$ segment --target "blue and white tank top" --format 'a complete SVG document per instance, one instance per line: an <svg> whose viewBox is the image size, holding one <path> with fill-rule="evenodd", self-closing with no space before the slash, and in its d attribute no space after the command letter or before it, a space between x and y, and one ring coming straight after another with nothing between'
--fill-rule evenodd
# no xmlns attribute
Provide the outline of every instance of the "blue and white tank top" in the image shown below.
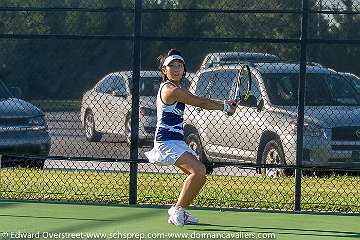
<svg viewBox="0 0 360 240"><path fill-rule="evenodd" d="M176 102L172 104L165 104L161 97L161 91L165 84L171 84L175 86L176 85L169 81L164 81L166 82L161 83L158 91L156 104L157 108L157 123L155 135L155 142L159 142L171 140L184 140L183 127L183 115L185 107L185 104L180 102Z"/></svg>

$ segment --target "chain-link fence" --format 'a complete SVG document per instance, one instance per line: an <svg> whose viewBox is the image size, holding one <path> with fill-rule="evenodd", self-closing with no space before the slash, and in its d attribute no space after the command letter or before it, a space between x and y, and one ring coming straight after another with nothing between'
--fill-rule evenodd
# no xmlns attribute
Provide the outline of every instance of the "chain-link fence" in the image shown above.
<svg viewBox="0 0 360 240"><path fill-rule="evenodd" d="M53 1L45 4L41 1L0 1L1 34L0 107L0 199L56 200L60 201L157 204L172 204L176 200L185 176L173 166L162 167L148 163L143 153L152 148L157 122L156 97L162 78L158 65L157 56L174 47L182 51L186 58L188 72L181 85L193 94L218 100L237 99L239 104L234 115L187 106L184 111L184 139L212 174L208 175L206 185L194 202L196 206L232 208L359 212L360 173L360 69L358 63L360 36L360 4L359 0L249 1L135 1Z"/></svg>

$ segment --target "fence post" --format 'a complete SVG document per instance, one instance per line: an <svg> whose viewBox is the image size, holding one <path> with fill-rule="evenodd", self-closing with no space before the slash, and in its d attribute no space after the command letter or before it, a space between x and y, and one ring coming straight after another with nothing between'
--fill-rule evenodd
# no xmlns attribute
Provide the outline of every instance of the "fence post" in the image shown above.
<svg viewBox="0 0 360 240"><path fill-rule="evenodd" d="M132 100L131 123L131 134L130 155L130 159L134 160L138 158L138 151L139 143L138 139L139 133L139 88L140 77L141 55L141 38L140 40L142 22L141 21L142 0L135 0L135 8L134 12L135 16L134 27L133 60L133 66L132 89ZM138 165L135 161L130 163L129 196L129 204L137 204L137 175Z"/></svg>
<svg viewBox="0 0 360 240"><path fill-rule="evenodd" d="M297 147L296 158L295 181L295 202L294 211L301 211L301 181L302 169L299 167L302 165L303 155L303 141L304 119L305 97L305 82L307 54L307 42L308 20L308 0L303 0L302 3L301 33L300 42L301 40L300 59L300 69L298 91L298 107L297 130Z"/></svg>

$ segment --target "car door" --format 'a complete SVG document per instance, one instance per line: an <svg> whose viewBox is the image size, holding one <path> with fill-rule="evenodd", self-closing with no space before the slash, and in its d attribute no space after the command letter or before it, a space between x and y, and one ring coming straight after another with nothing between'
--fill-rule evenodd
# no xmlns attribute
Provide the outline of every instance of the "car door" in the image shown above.
<svg viewBox="0 0 360 240"><path fill-rule="evenodd" d="M95 124L97 131L99 131L104 133L109 132L110 115L108 114L110 110L109 98L111 74L106 76L99 82L95 88L94 96L91 100L91 108L94 115Z"/></svg>
<svg viewBox="0 0 360 240"><path fill-rule="evenodd" d="M229 137L228 144L229 148L228 150L233 159L240 161L253 161L256 157L256 153L259 139L261 135L263 123L262 112L258 111L257 107L261 99L261 95L257 79L251 72L250 67L244 67L240 72L240 76L236 91L241 100L238 105L236 112L232 117L231 124L225 125L224 134Z"/></svg>
<svg viewBox="0 0 360 240"><path fill-rule="evenodd" d="M125 123L128 112L129 113L131 106L131 98L129 93L128 82L127 77L120 74L114 74L109 81L110 86L107 98L107 106L109 119L108 128L110 133L117 134L125 134Z"/></svg>
<svg viewBox="0 0 360 240"><path fill-rule="evenodd" d="M189 124L194 126L197 130L200 136L202 142L205 148L208 140L205 131L207 128L208 121L207 120L210 113L208 110L199 107L195 107L190 105L186 105L184 116L184 120ZM214 72L210 71L204 71L206 72L197 73L195 77L194 85L190 86L190 91L197 95L197 96L206 97L210 81L215 76Z"/></svg>
<svg viewBox="0 0 360 240"><path fill-rule="evenodd" d="M204 147L208 154L214 157L220 157L225 155L228 151L228 146L231 140L224 132L227 125L231 124L231 118L228 114L221 111L208 111L206 121L206 129L204 129L205 134L207 137L207 142ZM230 96L233 95L232 90L235 90L234 86L236 83L238 72L237 70L220 70L214 71L210 82L208 86L207 95L206 97L222 101L230 99Z"/></svg>

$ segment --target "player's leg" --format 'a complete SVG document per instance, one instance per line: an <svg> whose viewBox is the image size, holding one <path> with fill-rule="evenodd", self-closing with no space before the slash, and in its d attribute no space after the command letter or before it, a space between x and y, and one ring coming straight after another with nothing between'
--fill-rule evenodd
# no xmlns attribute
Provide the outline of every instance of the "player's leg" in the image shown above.
<svg viewBox="0 0 360 240"><path fill-rule="evenodd" d="M196 218L192 216L189 212L185 210L185 219L184 224L187 225L194 225L199 224L199 219ZM175 204L168 210L169 218L168 223L172 224L171 217L175 212L176 209ZM187 170L186 169L181 167L182 166L178 166L186 175L190 175L191 173Z"/></svg>
<svg viewBox="0 0 360 240"><path fill-rule="evenodd" d="M192 217L189 213L185 212L185 208L188 207L204 185L206 178L206 169L204 165L194 156L190 153L185 152L178 160L175 165L181 169L184 173L189 174L185 181L183 185L182 189L177 202L174 207L173 207L168 211L170 216L168 222L176 225L181 227L185 224L198 224L198 219Z"/></svg>
<svg viewBox="0 0 360 240"><path fill-rule="evenodd" d="M206 179L206 168L203 163L201 163L192 153L185 152L177 161L175 165L184 171L189 173L184 183L176 205L176 207L181 207L185 208L189 206L197 195L205 183Z"/></svg>
<svg viewBox="0 0 360 240"><path fill-rule="evenodd" d="M181 171L187 175L188 175L192 174L186 169L180 166L176 166L181 169Z"/></svg>

